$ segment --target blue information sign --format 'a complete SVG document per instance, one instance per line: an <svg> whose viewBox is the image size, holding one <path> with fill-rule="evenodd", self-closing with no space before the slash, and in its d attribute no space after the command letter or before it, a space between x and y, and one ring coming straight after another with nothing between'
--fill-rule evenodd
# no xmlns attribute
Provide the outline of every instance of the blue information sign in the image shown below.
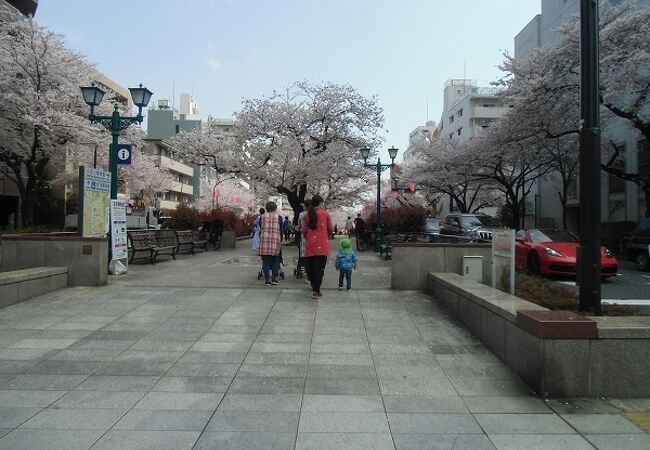
<svg viewBox="0 0 650 450"><path fill-rule="evenodd" d="M131 164L132 150L132 144L118 144L115 149L117 158L117 164L127 165Z"/></svg>

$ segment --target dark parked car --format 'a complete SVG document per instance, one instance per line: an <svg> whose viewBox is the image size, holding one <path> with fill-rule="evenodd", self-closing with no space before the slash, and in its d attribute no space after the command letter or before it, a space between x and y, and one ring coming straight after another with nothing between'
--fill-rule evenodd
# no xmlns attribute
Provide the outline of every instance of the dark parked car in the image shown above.
<svg viewBox="0 0 650 450"><path fill-rule="evenodd" d="M443 222L439 219L433 218L427 218L426 221L425 230L426 228L426 233L431 234L436 234L440 232L441 222Z"/></svg>
<svg viewBox="0 0 650 450"><path fill-rule="evenodd" d="M483 214L473 214L449 213L444 219L441 225L440 232L441 235L467 236L475 239L488 240L492 240L492 230L499 227L497 220L490 216Z"/></svg>
<svg viewBox="0 0 650 450"><path fill-rule="evenodd" d="M641 220L637 229L631 236L627 250L628 259L634 262L637 269L643 271L650 270L650 218L646 218Z"/></svg>

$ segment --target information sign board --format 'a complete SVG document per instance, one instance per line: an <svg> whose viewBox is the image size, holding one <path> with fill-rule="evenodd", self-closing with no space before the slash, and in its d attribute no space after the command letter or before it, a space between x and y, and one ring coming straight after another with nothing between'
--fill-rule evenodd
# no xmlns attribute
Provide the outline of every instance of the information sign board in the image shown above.
<svg viewBox="0 0 650 450"><path fill-rule="evenodd" d="M108 231L109 219L110 195L111 173L100 169L88 168L81 166L79 169L79 211L78 225L80 234L85 237L104 237Z"/></svg>
<svg viewBox="0 0 650 450"><path fill-rule="evenodd" d="M111 200L111 238L112 260L128 259L127 236L126 209L125 202L118 200Z"/></svg>

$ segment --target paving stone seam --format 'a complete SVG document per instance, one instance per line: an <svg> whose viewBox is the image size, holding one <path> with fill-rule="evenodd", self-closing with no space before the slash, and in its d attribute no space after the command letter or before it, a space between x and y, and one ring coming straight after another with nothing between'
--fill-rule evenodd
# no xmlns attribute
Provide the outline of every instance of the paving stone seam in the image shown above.
<svg viewBox="0 0 650 450"><path fill-rule="evenodd" d="M276 305L279 298L282 292L281 288L280 290L272 290L277 292L275 299L271 308L270 308L255 337L250 344L249 347L236 372L214 410L211 414L203 428L200 432L192 447L193 449L204 435L208 426L218 410L219 407L225 398L247 357L252 347L259 336L267 321ZM240 293L232 302L229 308L245 293L247 289L243 289ZM219 316L223 315L223 313Z"/></svg>
<svg viewBox="0 0 650 450"><path fill-rule="evenodd" d="M318 312L319 305L320 304L316 303L316 308L314 309L313 316L310 341L309 346L309 354L307 360L307 370L305 373L301 398L299 411L298 414L298 421L296 433L294 443L294 450L296 449L298 441L300 425L300 421L302 414L302 410L304 402L304 398L306 390L306 386L308 377L311 357L311 352L314 336L314 332L316 323L316 319ZM318 300L316 299L313 301L318 302Z"/></svg>
<svg viewBox="0 0 650 450"><path fill-rule="evenodd" d="M397 448L394 438L393 433L387 411L384 398L381 391L381 387L379 383L379 377L377 373L375 355L374 357L374 352L370 349L371 358L375 372L379 395L382 403L383 411L386 421L388 428L388 430L393 448ZM368 334L366 323L366 319L364 313L364 309L358 295L356 297L359 307L361 316L363 323L366 339L370 347L370 340Z"/></svg>

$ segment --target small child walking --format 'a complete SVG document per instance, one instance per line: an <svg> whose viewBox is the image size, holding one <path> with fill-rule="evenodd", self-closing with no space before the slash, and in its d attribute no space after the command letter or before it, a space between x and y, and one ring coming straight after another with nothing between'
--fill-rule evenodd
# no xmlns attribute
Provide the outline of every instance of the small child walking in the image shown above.
<svg viewBox="0 0 650 450"><path fill-rule="evenodd" d="M343 290L343 281L345 276L346 282L346 290L351 290L352 270L356 269L357 257L352 248L350 239L345 238L341 240L341 247L336 256L335 267L339 272L338 290Z"/></svg>

